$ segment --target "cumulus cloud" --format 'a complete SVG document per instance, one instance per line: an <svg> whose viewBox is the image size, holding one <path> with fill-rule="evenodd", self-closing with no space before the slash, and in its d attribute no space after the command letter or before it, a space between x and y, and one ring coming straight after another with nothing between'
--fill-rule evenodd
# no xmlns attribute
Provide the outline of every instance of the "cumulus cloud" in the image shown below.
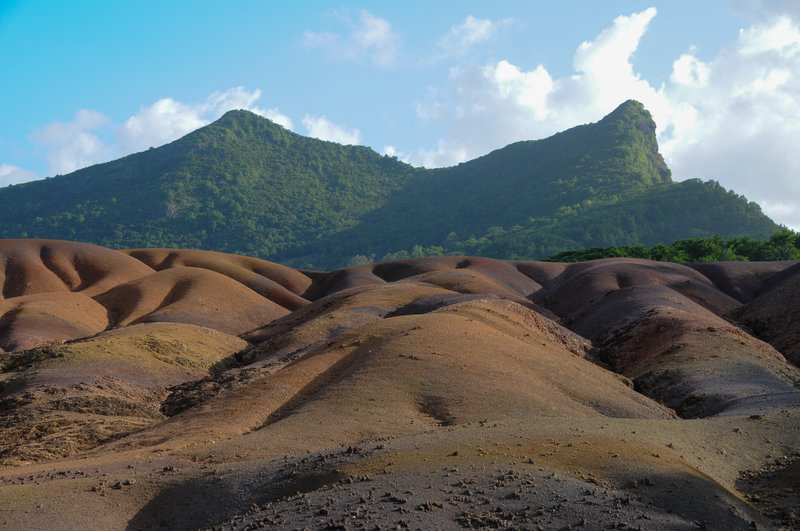
<svg viewBox="0 0 800 531"><path fill-rule="evenodd" d="M126 120L119 130L119 139L122 151L140 151L151 146L158 146L174 140L187 133L207 124L207 120L201 117L200 108L178 102L170 98L163 98L149 106L140 108L139 112Z"/></svg>
<svg viewBox="0 0 800 531"><path fill-rule="evenodd" d="M394 65L401 45L401 38L392 28L390 23L385 19L376 16L365 10L359 12L358 19L354 20L349 13L338 16L348 27L349 32L343 35L331 32L319 32L304 31L304 41L307 47L319 48L334 56L348 60L362 60L367 57L377 66L386 68Z"/></svg>
<svg viewBox="0 0 800 531"><path fill-rule="evenodd" d="M451 69L448 82L434 100L417 106L421 121L433 120L448 132L434 150L416 152L413 162L429 166L443 166L470 159L518 140L541 138L570 127L599 119L625 100L633 98L642 102L655 118L661 149L677 180L692 178L713 179L761 204L765 212L791 227L800 228L800 196L800 159L795 156L796 140L800 135L800 29L789 7L798 4L777 2L775 12L768 17L762 10L752 26L741 30L737 39L710 61L701 61L693 48L675 59L669 80L656 88L637 73L631 59L656 12L654 8L618 18L595 38L578 46L573 60L574 74L553 78L543 64L528 71L507 61L476 67Z"/></svg>
<svg viewBox="0 0 800 531"><path fill-rule="evenodd" d="M323 140L335 142L347 145L361 144L361 132L357 129L349 129L331 122L324 116L319 117L311 115L306 115L302 120L302 124L306 129L309 136Z"/></svg>
<svg viewBox="0 0 800 531"><path fill-rule="evenodd" d="M47 125L32 134L32 140L44 147L48 161L52 170L56 173L67 173L102 160L106 160L113 155L113 150L99 136L113 126L109 118L97 111L82 109L77 112L73 121L68 123L54 122Z"/></svg>
<svg viewBox="0 0 800 531"><path fill-rule="evenodd" d="M72 122L66 123L54 122L43 127L32 135L32 139L44 148L53 173L67 173L89 165L105 161L173 141L215 120L228 111L236 109L245 109L265 117L288 129L293 129L292 121L276 108L262 109L255 104L261 97L260 89L249 91L240 86L223 91L214 92L203 101L195 103L185 103L169 98L163 98L150 105L141 107L138 112L120 125L113 124L111 120L100 112L91 110L79 110Z"/></svg>
<svg viewBox="0 0 800 531"><path fill-rule="evenodd" d="M436 150L419 152L416 161L428 166L439 166L452 164L475 157L518 140L540 138L586 121L598 119L627 98L640 99L653 113L666 111L663 94L651 87L635 73L630 59L656 10L651 8L641 13L619 17L593 41L581 43L574 57L575 74L554 80L543 64L528 72L504 59L492 65L451 69L443 99L417 108L421 117L434 120L447 127L449 135L439 142Z"/></svg>
<svg viewBox="0 0 800 531"><path fill-rule="evenodd" d="M750 19L757 22L768 22L776 16L787 16L795 21L800 21L800 4L795 0L734 0L733 4L734 8L746 15Z"/></svg>
<svg viewBox="0 0 800 531"><path fill-rule="evenodd" d="M389 145L388 146L384 146L380 153L385 156L394 157L401 161L406 163L410 163L410 158L408 154L400 151L393 146Z"/></svg>
<svg viewBox="0 0 800 531"><path fill-rule="evenodd" d="M690 50L674 63L671 84L665 92L676 111L660 139L665 157L677 176L711 178L761 204L766 213L794 228L800 228L800 201L793 198L800 198L800 162L796 156L796 140L800 135L800 52L800 32L797 25L785 14L755 24L740 31L738 39L708 63L701 62Z"/></svg>
<svg viewBox="0 0 800 531"><path fill-rule="evenodd" d="M287 116L281 113L278 108L270 108L258 113L288 130L294 130L294 126L292 120Z"/></svg>
<svg viewBox="0 0 800 531"><path fill-rule="evenodd" d="M437 43L435 56L436 60L448 57L465 55L473 45L487 41L494 37L498 31L512 23L511 19L505 19L499 22L494 22L488 19L480 19L469 15L460 25L452 27Z"/></svg>
<svg viewBox="0 0 800 531"><path fill-rule="evenodd" d="M0 187L4 187L9 185L22 183L39 179L41 178L34 172L13 165L2 163L0 166Z"/></svg>

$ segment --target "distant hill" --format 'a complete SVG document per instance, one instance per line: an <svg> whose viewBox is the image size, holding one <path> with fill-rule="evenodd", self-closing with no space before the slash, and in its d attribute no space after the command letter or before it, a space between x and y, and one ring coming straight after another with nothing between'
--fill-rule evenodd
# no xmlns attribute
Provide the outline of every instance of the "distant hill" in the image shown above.
<svg viewBox="0 0 800 531"><path fill-rule="evenodd" d="M714 183L696 180L674 183L657 147L654 120L639 102L627 101L599 122L573 128L543 140L519 142L457 166L431 170L414 167L361 146L346 146L300 136L248 111L230 111L219 120L170 144L61 176L0 189L0 237L30 237L78 240L117 248L150 247L202 248L257 256L297 267L330 269L350 263L428 254L479 254L501 258L536 259L574 248L660 243L688 237L766 237L780 229L754 204Z"/></svg>

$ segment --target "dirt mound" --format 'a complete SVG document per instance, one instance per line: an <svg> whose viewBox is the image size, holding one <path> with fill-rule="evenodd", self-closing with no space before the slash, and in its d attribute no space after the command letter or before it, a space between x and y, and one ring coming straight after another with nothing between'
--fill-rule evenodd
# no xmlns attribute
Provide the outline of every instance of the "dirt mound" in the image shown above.
<svg viewBox="0 0 800 531"><path fill-rule="evenodd" d="M277 527L281 528L371 526L447 528L613 527L743 529L794 525L794 495L776 496L780 489L793 489L800 441L800 370L785 359L797 361L799 265L795 262L745 264L666 264L634 259L609 259L576 264L507 261L469 257L431 257L359 266L331 272L298 271L262 260L203 251L161 249L117 251L67 242L14 240L0 243L4 287L0 312L0 376L0 520L12 527L81 527L89 510L102 528Z"/></svg>
<svg viewBox="0 0 800 531"><path fill-rule="evenodd" d="M122 326L143 322L177 322L197 324L232 334L240 334L253 329L289 313L287 309L258 294L227 276L205 269L179 266L152 273L144 277L119 285L95 297L96 301L107 309L112 326Z"/></svg>
<svg viewBox="0 0 800 531"><path fill-rule="evenodd" d="M160 249L139 249L122 251L158 271L182 266L206 269L227 276L277 304L291 310L295 310L309 303L302 296L311 286L312 282L309 277L293 269L264 260L209 251Z"/></svg>
<svg viewBox="0 0 800 531"><path fill-rule="evenodd" d="M794 393L800 373L796 368L786 364L782 355L770 346L749 335L726 319L742 308L740 302L715 287L714 283L694 269L678 264L663 264L637 260L611 259L583 263L568 267L545 288L536 294L535 300L555 313L575 332L593 341L598 350L598 356L614 370L633 379L637 390L675 409L681 416L692 417L724 414L727 408L741 409L750 397ZM768 281L760 263L749 276L740 266L737 271L740 276L761 278L763 286ZM776 275L786 268L777 267L771 270ZM719 273L722 267L712 268L701 268Z"/></svg>
<svg viewBox="0 0 800 531"><path fill-rule="evenodd" d="M109 324L106 308L82 293L62 292L52 292L27 295L0 300L0 349L8 351L27 349L42 345L87 337L105 330Z"/></svg>
<svg viewBox="0 0 800 531"><path fill-rule="evenodd" d="M152 273L152 269L139 261L112 250L87 244L54 240L0 240L0 280L3 286L2 297L9 298L32 294L65 291L81 292L86 296L91 297L121 283Z"/></svg>
<svg viewBox="0 0 800 531"><path fill-rule="evenodd" d="M773 262L732 262L710 263L691 263L686 265L700 272L714 283L719 289L743 303L750 302L764 289L768 282L780 276L783 271L796 265L797 261L777 261Z"/></svg>
<svg viewBox="0 0 800 531"><path fill-rule="evenodd" d="M123 447L155 444L165 447L184 446L214 437L217 441L246 434L263 445L273 448L291 445L291 452L310 447L323 448L331 444L353 444L371 439L488 419L508 419L544 416L671 418L672 413L633 391L628 382L586 360L587 342L510 300L485 300L460 303L422 315L390 317L348 332L305 353L293 356L288 364L258 376L159 425L125 439Z"/></svg>
<svg viewBox="0 0 800 531"><path fill-rule="evenodd" d="M800 268L796 265L781 271L759 295L736 313L736 317L756 335L769 342L782 352L785 357L796 366L800 366Z"/></svg>
<svg viewBox="0 0 800 531"><path fill-rule="evenodd" d="M304 273L263 260L207 251L161 249L117 251L82 243L51 240L2 240L0 244L0 277L3 287L0 309L0 349L8 351L30 348L91 336L108 328L139 322L177 322L192 323L236 334L257 328L310 303L303 296L312 286L312 279Z"/></svg>

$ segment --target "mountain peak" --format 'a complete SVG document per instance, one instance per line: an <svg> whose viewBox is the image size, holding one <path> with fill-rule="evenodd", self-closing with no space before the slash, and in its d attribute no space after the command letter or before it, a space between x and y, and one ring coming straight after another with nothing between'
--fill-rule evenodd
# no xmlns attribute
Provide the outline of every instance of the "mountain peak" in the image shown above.
<svg viewBox="0 0 800 531"><path fill-rule="evenodd" d="M671 173L658 149L656 134L656 124L648 110L638 101L630 99L622 103L614 110L597 123L603 134L613 136L618 144L625 144L642 148L648 159L653 170L653 182L671 182Z"/></svg>
<svg viewBox="0 0 800 531"><path fill-rule="evenodd" d="M272 122L266 118L251 111L243 109L234 109L226 112L213 123L224 123L234 121L240 121L245 120L255 121L266 120Z"/></svg>
<svg viewBox="0 0 800 531"><path fill-rule="evenodd" d="M649 118L650 114L642 103L638 101L633 99L629 99L620 104L616 109L608 114L610 116L616 113L624 113L647 115Z"/></svg>
<svg viewBox="0 0 800 531"><path fill-rule="evenodd" d="M616 126L619 130L633 126L647 136L652 136L652 140L655 141L655 135L656 125L649 111L645 108L643 104L635 100L626 100L597 123Z"/></svg>
<svg viewBox="0 0 800 531"><path fill-rule="evenodd" d="M225 127L233 127L242 126L246 124L253 126L263 126L267 124L274 126L279 125L267 118L248 110L242 109L234 109L226 112L219 118L210 125Z"/></svg>

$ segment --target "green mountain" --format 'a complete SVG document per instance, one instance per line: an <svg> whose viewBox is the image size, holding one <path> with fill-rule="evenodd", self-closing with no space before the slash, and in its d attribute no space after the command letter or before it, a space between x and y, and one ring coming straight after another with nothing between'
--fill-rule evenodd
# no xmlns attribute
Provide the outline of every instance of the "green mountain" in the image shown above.
<svg viewBox="0 0 800 531"><path fill-rule="evenodd" d="M640 103L628 100L599 122L573 128L543 140L519 142L457 166L432 170L413 167L360 146L345 146L300 136L248 111L230 111L219 120L170 144L62 176L0 189L0 237L43 237L86 241L112 247L166 247L203 248L258 256L300 267L333 268L354 260L374 260L432 253L478 254L503 258L542 258L567 249L660 243L688 237L766 237L780 229L754 204L714 183L695 180L674 183L658 150L653 119Z"/></svg>
<svg viewBox="0 0 800 531"><path fill-rule="evenodd" d="M50 237L84 241L114 247L169 247L204 248L269 257L285 255L288 251L319 236L324 237L355 225L361 216L385 202L387 196L421 175L421 171L364 147L340 145L299 136L263 118L245 111L231 111L212 124L164 146L53 178L0 189L0 236L5 237Z"/></svg>

